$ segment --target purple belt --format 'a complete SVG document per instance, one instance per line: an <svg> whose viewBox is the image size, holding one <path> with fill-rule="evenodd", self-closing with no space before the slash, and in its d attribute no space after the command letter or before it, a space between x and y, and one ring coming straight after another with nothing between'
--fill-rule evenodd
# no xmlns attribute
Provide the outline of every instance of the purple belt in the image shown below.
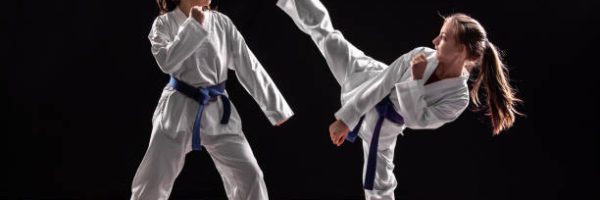
<svg viewBox="0 0 600 200"><path fill-rule="evenodd" d="M375 107L379 115L376 124L372 137L369 149L366 171L364 182L364 188L369 190L373 189L376 167L376 159L378 147L379 137L381 129L384 119L387 119L393 123L402 124L404 123L403 117L397 113L394 109L393 104L387 95L383 100L378 103ZM359 121L355 128L350 132L346 138L346 140L350 142L354 142L357 136L363 121L364 117L363 115Z"/></svg>

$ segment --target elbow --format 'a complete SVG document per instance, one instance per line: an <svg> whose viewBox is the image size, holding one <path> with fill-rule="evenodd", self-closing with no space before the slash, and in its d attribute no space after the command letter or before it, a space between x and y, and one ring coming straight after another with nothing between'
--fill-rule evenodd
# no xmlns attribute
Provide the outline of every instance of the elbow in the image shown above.
<svg viewBox="0 0 600 200"><path fill-rule="evenodd" d="M166 74L172 74L176 72L181 67L181 63L179 62L175 62L167 57L163 57L155 56L157 63L161 71Z"/></svg>
<svg viewBox="0 0 600 200"><path fill-rule="evenodd" d="M177 67L173 65L165 64L159 64L159 67L162 72L166 74L172 74L176 72Z"/></svg>
<svg viewBox="0 0 600 200"><path fill-rule="evenodd" d="M415 129L437 129L444 125L444 124L449 123L457 119L462 112L467 107L460 104L455 105L457 106L452 105L448 107L439 106L434 109L429 109L424 112L420 114L412 115L416 117L406 119L406 126Z"/></svg>

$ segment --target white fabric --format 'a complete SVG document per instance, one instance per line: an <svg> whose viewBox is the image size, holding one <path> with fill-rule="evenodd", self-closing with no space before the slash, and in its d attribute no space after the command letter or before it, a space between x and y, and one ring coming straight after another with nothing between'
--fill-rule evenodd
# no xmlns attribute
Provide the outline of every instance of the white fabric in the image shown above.
<svg viewBox="0 0 600 200"><path fill-rule="evenodd" d="M205 87L215 85L227 80L227 69L235 70L238 80L256 101L272 124L288 119L293 113L273 82L247 46L243 38L229 19L223 14L213 11L205 11L205 20L203 25L191 17L186 17L180 9L176 9L156 18L149 36L152 52L161 70L194 87ZM132 184L132 199L168 199L174 182L184 164L185 156L191 149L192 129L198 106L197 102L168 87L163 92L153 117L153 128L148 149L137 171ZM242 131L240 116L232 103L229 124L219 124L223 113L223 102L219 98L205 106L201 122L201 143L212 158L222 178L228 199L268 199L267 191L262 172Z"/></svg>
<svg viewBox="0 0 600 200"><path fill-rule="evenodd" d="M351 130L356 126L361 116L365 116L359 135L363 141L365 161L367 157L370 142L378 115L374 108L376 104L388 95L393 104L395 109L405 119L405 125L400 125L384 120L380 133L374 189L365 191L365 199L394 199L394 190L397 184L393 171L393 156L397 135L402 133L405 127L416 129L433 129L456 119L465 109L469 102L469 96L467 82L468 77L466 73L459 77L443 80L425 85L423 80L427 80L431 75L437 66L437 60L435 56L435 50L424 47L417 48L412 51L401 56L389 66L366 55L345 39L340 31L334 29L325 6L317 0L279 0L277 4L294 22L302 31L310 35L324 57L335 78L341 86L341 102L342 106L335 114L336 118L342 120ZM412 80L410 61L413 56L420 52L426 53L428 64L422 80Z"/></svg>

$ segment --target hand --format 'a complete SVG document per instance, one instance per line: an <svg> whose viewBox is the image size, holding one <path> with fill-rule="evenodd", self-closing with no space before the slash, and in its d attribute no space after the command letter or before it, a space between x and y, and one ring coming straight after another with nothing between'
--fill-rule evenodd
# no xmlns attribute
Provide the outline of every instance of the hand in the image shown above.
<svg viewBox="0 0 600 200"><path fill-rule="evenodd" d="M194 6L190 11L190 16L191 16L195 19L202 25L205 17L203 9L201 6Z"/></svg>
<svg viewBox="0 0 600 200"><path fill-rule="evenodd" d="M348 127L345 123L340 120L336 120L336 121L332 123L329 127L330 136L333 143L334 144L339 147L341 145L342 145L345 139L350 131Z"/></svg>
<svg viewBox="0 0 600 200"><path fill-rule="evenodd" d="M422 79L425 69L427 65L427 60L424 54L423 53L419 53L413 57L410 63L412 68L412 74L413 80L417 80Z"/></svg>
<svg viewBox="0 0 600 200"><path fill-rule="evenodd" d="M275 126L280 126L288 120L289 119L285 119L278 121Z"/></svg>

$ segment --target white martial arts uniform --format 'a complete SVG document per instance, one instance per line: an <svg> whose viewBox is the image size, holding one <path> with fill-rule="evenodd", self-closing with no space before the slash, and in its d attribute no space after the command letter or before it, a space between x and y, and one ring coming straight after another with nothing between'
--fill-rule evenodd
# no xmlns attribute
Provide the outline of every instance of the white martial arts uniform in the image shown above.
<svg viewBox="0 0 600 200"><path fill-rule="evenodd" d="M152 53L162 71L194 87L206 87L219 84L227 80L227 69L235 70L238 80L256 101L271 123L275 124L292 116L293 113L273 82L246 44L243 38L229 18L216 11L206 11L203 25L191 17L186 17L180 9L176 9L156 18L149 35ZM147 151L135 175L132 185L132 199L154 200L159 199L168 199L174 182L184 164L185 156L191 149L192 128L198 109L198 102L167 86L161 96L153 117L153 129ZM201 143L212 158L223 180L225 190L229 199L269 199L261 170L242 131L240 117L234 106L231 104L231 115L228 124L219 124L223 113L223 102L219 98L205 106L200 125L200 133Z"/></svg>
<svg viewBox="0 0 600 200"><path fill-rule="evenodd" d="M445 79L425 85L425 81L431 76L438 64L435 54L435 50L424 47L417 48L412 51L401 56L389 66L366 55L345 39L340 32L334 29L326 9L322 3L317 0L279 0L277 5L292 18L295 24L312 38L325 58L327 63L335 78L341 86L341 101L342 107L335 114L336 118L341 120L352 130L358 123L361 116L365 117L359 131L358 135L362 140L364 153L363 178L364 179L368 151L377 119L379 115L374 108L376 104L389 95L395 110L404 118L404 124L396 124L384 119L380 134L375 173L374 190L365 190L365 199L394 199L394 190L397 184L393 171L394 166L393 159L397 135L402 133L405 127L416 129L434 129L454 120L465 110L469 102L469 93L467 83L469 74L465 71L460 77ZM410 61L414 55L422 51L427 57L428 63L422 79L412 80Z"/></svg>

